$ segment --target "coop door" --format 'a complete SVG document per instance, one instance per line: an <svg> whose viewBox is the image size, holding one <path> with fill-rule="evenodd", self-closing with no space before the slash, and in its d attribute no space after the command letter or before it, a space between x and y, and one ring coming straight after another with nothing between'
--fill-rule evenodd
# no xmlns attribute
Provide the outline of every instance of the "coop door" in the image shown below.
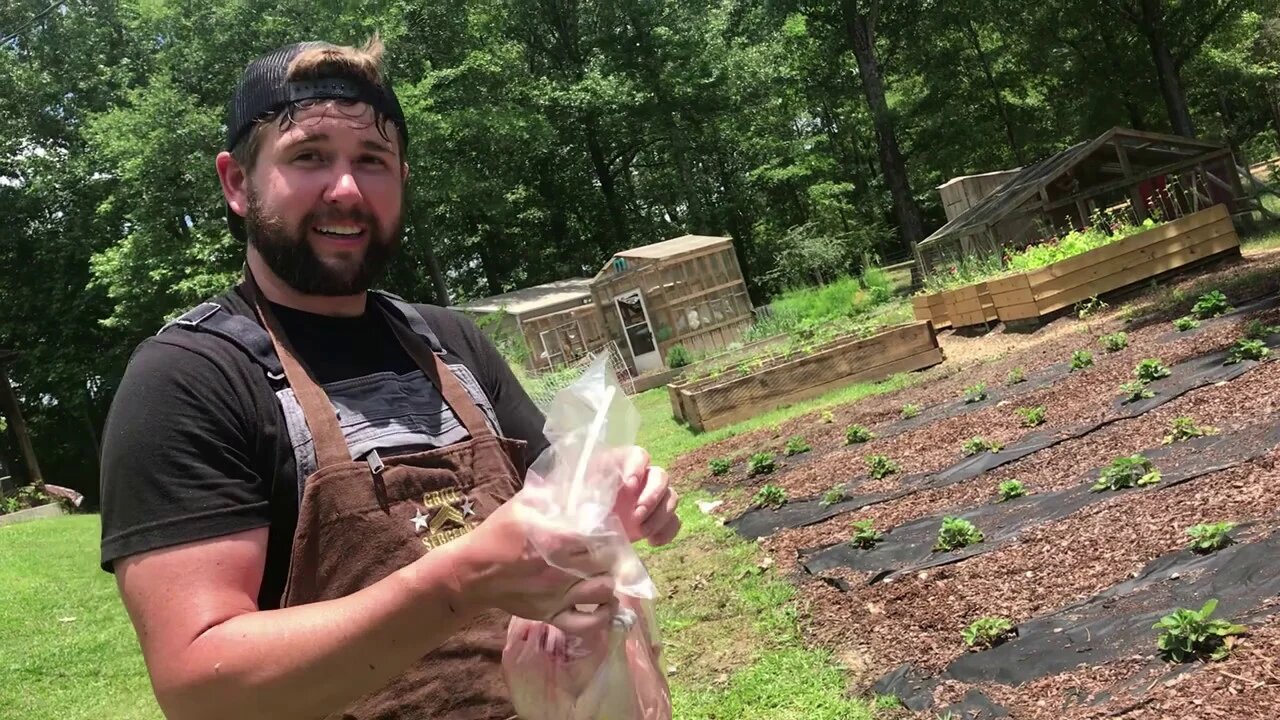
<svg viewBox="0 0 1280 720"><path fill-rule="evenodd" d="M637 372L642 373L663 368L663 364L654 339L646 308L639 290L615 297L615 304L629 348L632 354Z"/></svg>

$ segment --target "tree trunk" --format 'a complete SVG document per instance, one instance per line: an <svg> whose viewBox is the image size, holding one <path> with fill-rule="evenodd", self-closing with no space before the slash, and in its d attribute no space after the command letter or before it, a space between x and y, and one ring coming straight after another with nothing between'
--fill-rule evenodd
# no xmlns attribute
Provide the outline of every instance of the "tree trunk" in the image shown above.
<svg viewBox="0 0 1280 720"><path fill-rule="evenodd" d="M685 229L689 234L706 234L708 230L708 223L688 159L689 149L688 139L675 114L673 112L671 139L684 192L687 210Z"/></svg>
<svg viewBox="0 0 1280 720"><path fill-rule="evenodd" d="M924 238L921 214L910 190L905 160L899 148L892 119L885 96L881 70L874 46L874 30L872 18L854 8L852 0L846 0L844 7L845 30L852 46L858 64L863 90L870 108L877 137L881 170L891 194L895 213L903 240L911 250Z"/></svg>
<svg viewBox="0 0 1280 720"><path fill-rule="evenodd" d="M9 381L7 368L0 366L0 413L5 416L17 442L28 474L28 482L38 489L43 487L44 482L31 441L17 398Z"/></svg>
<svg viewBox="0 0 1280 720"><path fill-rule="evenodd" d="M1171 50L1164 32L1159 0L1143 0L1142 9L1143 31L1149 43L1155 65L1162 96L1166 106L1174 133L1188 137L1196 138L1196 131L1187 105L1180 75L1180 67Z"/></svg>
<svg viewBox="0 0 1280 720"><path fill-rule="evenodd" d="M599 141L597 126L594 119L587 119L585 123L585 135L592 164L604 198L610 221L610 230L618 250L629 249L629 240L624 210L616 189L603 149Z"/></svg>
<svg viewBox="0 0 1280 720"><path fill-rule="evenodd" d="M426 259L437 304L442 307L446 307L451 304L451 299L443 273L431 243L423 243L426 254Z"/></svg>
<svg viewBox="0 0 1280 720"><path fill-rule="evenodd" d="M480 255L482 270L485 277L489 295L498 295L504 292L502 286L502 272L498 258L506 254L502 249L502 243L497 232L489 225L482 232L482 246Z"/></svg>
<svg viewBox="0 0 1280 720"><path fill-rule="evenodd" d="M1017 141L1012 123L1006 105L1003 100L1001 89L995 80L989 59L981 46L980 37L971 19L966 19L964 26L977 55L988 86L992 93L993 102L1002 121L1008 142L1016 163L1021 166L1024 162L1021 147Z"/></svg>
<svg viewBox="0 0 1280 720"><path fill-rule="evenodd" d="M1280 86L1271 86L1268 92L1269 98L1269 102L1274 128L1277 135L1277 142L1280 142Z"/></svg>

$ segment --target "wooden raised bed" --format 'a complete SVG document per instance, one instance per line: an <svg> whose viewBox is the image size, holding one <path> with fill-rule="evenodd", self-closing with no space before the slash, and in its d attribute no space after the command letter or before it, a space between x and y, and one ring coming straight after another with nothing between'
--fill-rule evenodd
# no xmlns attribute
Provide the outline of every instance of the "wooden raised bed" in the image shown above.
<svg viewBox="0 0 1280 720"><path fill-rule="evenodd" d="M799 358L776 358L750 374L742 376L731 370L715 377L669 386L673 416L699 431L713 430L800 401L818 396L830 390L856 382L882 379L898 373L919 370L942 362L944 357L930 321L917 321L885 330L869 338L847 337L830 342Z"/></svg>
<svg viewBox="0 0 1280 720"><path fill-rule="evenodd" d="M951 326L951 321L948 314L943 291L926 295L917 295L912 297L913 311L915 319L921 321L927 320L931 321L935 330L944 329Z"/></svg>
<svg viewBox="0 0 1280 720"><path fill-rule="evenodd" d="M999 319L1004 322L1036 319L1096 296L1123 288L1218 255L1239 252L1239 239L1226 206L1221 204L1113 243L1038 269L987 282Z"/></svg>
<svg viewBox="0 0 1280 720"><path fill-rule="evenodd" d="M958 328L990 324L998 320L995 303L986 282L980 282L942 293L948 316L953 327Z"/></svg>

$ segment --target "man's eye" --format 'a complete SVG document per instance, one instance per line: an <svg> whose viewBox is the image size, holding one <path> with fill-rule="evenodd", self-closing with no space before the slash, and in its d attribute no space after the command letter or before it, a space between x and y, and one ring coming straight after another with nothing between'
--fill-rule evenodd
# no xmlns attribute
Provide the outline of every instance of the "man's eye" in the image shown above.
<svg viewBox="0 0 1280 720"><path fill-rule="evenodd" d="M320 156L317 152L311 151L303 151L294 156L295 161L308 162L313 162L319 160Z"/></svg>
<svg viewBox="0 0 1280 720"><path fill-rule="evenodd" d="M386 166L387 164L386 160L382 157L377 155L365 155L362 161L368 164L373 164L379 166Z"/></svg>

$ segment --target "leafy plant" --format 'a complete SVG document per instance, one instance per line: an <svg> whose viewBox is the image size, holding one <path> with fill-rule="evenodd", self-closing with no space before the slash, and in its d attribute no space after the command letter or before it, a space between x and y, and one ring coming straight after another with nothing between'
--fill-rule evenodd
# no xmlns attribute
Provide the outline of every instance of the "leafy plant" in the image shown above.
<svg viewBox="0 0 1280 720"><path fill-rule="evenodd" d="M1216 317L1231 311L1232 309L1225 295L1218 290L1214 290L1200 296L1191 311L1192 315L1200 319L1204 319Z"/></svg>
<svg viewBox="0 0 1280 720"><path fill-rule="evenodd" d="M1072 371L1085 369L1093 365L1093 353L1087 350L1077 350L1072 354L1071 361L1071 369Z"/></svg>
<svg viewBox="0 0 1280 720"><path fill-rule="evenodd" d="M779 487L772 484L766 484L754 496L753 501L758 505L762 507L781 507L786 501L786 493Z"/></svg>
<svg viewBox="0 0 1280 720"><path fill-rule="evenodd" d="M966 457L975 455L985 451L998 452L1004 447L999 443L979 437L975 437L966 441L963 445L963 452Z"/></svg>
<svg viewBox="0 0 1280 720"><path fill-rule="evenodd" d="M1022 419L1022 423L1024 427L1037 427L1045 422L1046 407L1042 405L1038 406L1017 408L1016 412Z"/></svg>
<svg viewBox="0 0 1280 720"><path fill-rule="evenodd" d="M1225 364L1235 364L1245 360L1261 360L1270 355L1271 351L1262 340L1242 338L1235 343L1230 349Z"/></svg>
<svg viewBox="0 0 1280 720"><path fill-rule="evenodd" d="M803 437L799 436L794 436L787 441L784 449L786 456L791 456L810 451L811 447Z"/></svg>
<svg viewBox="0 0 1280 720"><path fill-rule="evenodd" d="M897 472L901 469L898 464L884 455L871 455L866 458L866 462L868 466L869 472L872 478L880 479Z"/></svg>
<svg viewBox="0 0 1280 720"><path fill-rule="evenodd" d="M692 355L683 345L674 345L668 351L666 361L667 367L675 369L687 366L692 363Z"/></svg>
<svg viewBox="0 0 1280 720"><path fill-rule="evenodd" d="M1196 425L1192 417L1180 416L1172 421L1170 434L1166 435L1163 440L1163 445L1217 433L1217 429L1208 426L1202 427Z"/></svg>
<svg viewBox="0 0 1280 720"><path fill-rule="evenodd" d="M819 502L822 507L826 507L836 503L844 498L844 492L838 485L825 492Z"/></svg>
<svg viewBox="0 0 1280 720"><path fill-rule="evenodd" d="M868 442L875 437L866 427L859 425L854 425L847 428L845 435L846 437L846 444L856 444Z"/></svg>
<svg viewBox="0 0 1280 720"><path fill-rule="evenodd" d="M1174 327L1180 332L1185 332L1199 327L1199 321L1189 316L1185 316L1175 319L1173 322Z"/></svg>
<svg viewBox="0 0 1280 720"><path fill-rule="evenodd" d="M1086 300L1077 303L1075 307L1079 319L1083 321L1104 310L1109 306L1106 303L1100 300L1096 295Z"/></svg>
<svg viewBox="0 0 1280 720"><path fill-rule="evenodd" d="M712 475L716 476L720 476L728 473L731 468L731 462L729 459L721 458L714 458L709 461L709 468Z"/></svg>
<svg viewBox="0 0 1280 720"><path fill-rule="evenodd" d="M955 517L945 517L942 522L937 541L933 549L935 551L949 551L961 548L984 541L984 536L970 521Z"/></svg>
<svg viewBox="0 0 1280 720"><path fill-rule="evenodd" d="M1139 454L1116 458L1105 468L1100 472L1099 479L1091 486L1091 491L1096 492L1108 490L1115 490L1158 483L1161 477L1160 472L1149 459Z"/></svg>
<svg viewBox="0 0 1280 720"><path fill-rule="evenodd" d="M1186 529L1186 534L1192 539L1191 548L1198 553L1207 553L1227 547L1232 541L1228 533L1237 527L1236 523L1226 522L1219 522L1215 523L1197 524Z"/></svg>
<svg viewBox="0 0 1280 720"><path fill-rule="evenodd" d="M822 424L830 424L834 422L834 415L830 410L822 412L820 420Z"/></svg>
<svg viewBox="0 0 1280 720"><path fill-rule="evenodd" d="M883 535L874 529L873 521L868 519L851 522L853 533L850 543L852 546L864 549L868 549L872 548L883 539Z"/></svg>
<svg viewBox="0 0 1280 720"><path fill-rule="evenodd" d="M1209 620L1218 605L1217 599L1209 599L1200 610L1179 609L1163 617L1152 627L1163 631L1157 640L1157 646L1165 660L1179 663L1194 659L1218 661L1227 657L1231 650L1234 638L1247 632L1247 627L1219 619Z"/></svg>
<svg viewBox="0 0 1280 720"><path fill-rule="evenodd" d="M1268 326L1259 319L1255 319L1249 323L1246 329L1245 336L1247 339L1258 340L1264 340L1271 335L1280 332L1280 326Z"/></svg>
<svg viewBox="0 0 1280 720"><path fill-rule="evenodd" d="M1120 389L1125 398L1125 403L1140 401L1138 400L1155 397L1155 393L1147 387L1147 383L1137 380L1121 384Z"/></svg>
<svg viewBox="0 0 1280 720"><path fill-rule="evenodd" d="M969 625L962 633L966 645L970 647L985 648L990 648L1002 642L1011 635L1014 627L1013 623L1006 618L995 616L981 617Z"/></svg>
<svg viewBox="0 0 1280 720"><path fill-rule="evenodd" d="M1009 480L1001 483L998 488L998 496L996 502L999 503L1025 496L1027 492L1023 483L1017 480Z"/></svg>
<svg viewBox="0 0 1280 720"><path fill-rule="evenodd" d="M1008 385L1013 385L1025 382L1026 379L1025 374L1025 370L1021 367L1015 367L1009 371L1006 381Z"/></svg>
<svg viewBox="0 0 1280 720"><path fill-rule="evenodd" d="M1100 338L1100 342L1105 350L1110 353L1118 352L1124 349L1128 346L1128 338L1125 332L1121 331L1114 333L1105 335Z"/></svg>
<svg viewBox="0 0 1280 720"><path fill-rule="evenodd" d="M920 407L915 404L906 404L902 407L901 414L901 419L909 419L918 416L920 412Z"/></svg>
<svg viewBox="0 0 1280 720"><path fill-rule="evenodd" d="M775 465L773 455L767 452L759 452L752 455L748 464L748 477L772 473L775 469Z"/></svg>
<svg viewBox="0 0 1280 720"><path fill-rule="evenodd" d="M987 398L986 388L986 384L980 382L968 387L964 389L964 402L968 404L980 402Z"/></svg>
<svg viewBox="0 0 1280 720"><path fill-rule="evenodd" d="M1134 373L1138 380L1145 383L1149 383L1161 378L1168 377L1172 371L1157 358L1148 358L1141 361L1134 369Z"/></svg>
<svg viewBox="0 0 1280 720"><path fill-rule="evenodd" d="M877 695L873 703L875 708L879 710L888 710L902 707L901 701L894 695Z"/></svg>

